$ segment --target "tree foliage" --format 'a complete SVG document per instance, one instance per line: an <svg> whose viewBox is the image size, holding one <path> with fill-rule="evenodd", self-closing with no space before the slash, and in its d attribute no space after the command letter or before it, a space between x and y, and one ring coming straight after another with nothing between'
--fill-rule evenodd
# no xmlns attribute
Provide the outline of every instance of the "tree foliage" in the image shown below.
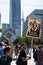
<svg viewBox="0 0 43 65"><path fill-rule="evenodd" d="M27 45L31 45L31 42L32 38L26 37L19 37L18 40L19 40L19 44L21 44L25 42Z"/></svg>

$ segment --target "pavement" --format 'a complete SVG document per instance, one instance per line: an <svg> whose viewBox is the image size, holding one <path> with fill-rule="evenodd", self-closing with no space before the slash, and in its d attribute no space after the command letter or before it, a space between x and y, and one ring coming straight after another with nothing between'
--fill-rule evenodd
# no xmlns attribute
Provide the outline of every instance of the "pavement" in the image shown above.
<svg viewBox="0 0 43 65"><path fill-rule="evenodd" d="M31 52L31 59L27 61L27 65L36 65L36 63L34 61L33 56L33 52ZM16 65L16 60L13 60L11 63L11 65Z"/></svg>

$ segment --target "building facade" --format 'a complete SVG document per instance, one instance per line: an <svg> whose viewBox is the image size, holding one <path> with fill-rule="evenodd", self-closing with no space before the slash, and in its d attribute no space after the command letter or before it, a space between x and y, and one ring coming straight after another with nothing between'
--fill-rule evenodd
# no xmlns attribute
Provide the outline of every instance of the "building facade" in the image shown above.
<svg viewBox="0 0 43 65"><path fill-rule="evenodd" d="M1 34L2 30L1 19L1 13L0 15L0 37L2 36L2 32Z"/></svg>
<svg viewBox="0 0 43 65"><path fill-rule="evenodd" d="M19 28L20 30L21 24L21 4L20 0L10 0L10 29L11 27L13 31L15 28L15 30ZM16 33L17 33L17 32L16 31ZM21 32L20 31L20 33L21 33Z"/></svg>
<svg viewBox="0 0 43 65"><path fill-rule="evenodd" d="M27 20L23 22L23 36L26 36L26 34L28 26L28 18L25 19Z"/></svg>
<svg viewBox="0 0 43 65"><path fill-rule="evenodd" d="M1 13L0 16L0 33L2 30L1 19Z"/></svg>
<svg viewBox="0 0 43 65"><path fill-rule="evenodd" d="M10 28L9 24L4 24L3 22L2 27L2 36L7 30L11 29Z"/></svg>

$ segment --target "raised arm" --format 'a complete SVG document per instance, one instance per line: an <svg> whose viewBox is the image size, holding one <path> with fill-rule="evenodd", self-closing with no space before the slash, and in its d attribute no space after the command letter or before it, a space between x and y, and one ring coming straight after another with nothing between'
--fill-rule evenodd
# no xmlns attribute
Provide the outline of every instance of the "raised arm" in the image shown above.
<svg viewBox="0 0 43 65"><path fill-rule="evenodd" d="M10 41L9 40L9 45L11 48L10 47L9 57L13 58L13 54L14 46L12 42Z"/></svg>

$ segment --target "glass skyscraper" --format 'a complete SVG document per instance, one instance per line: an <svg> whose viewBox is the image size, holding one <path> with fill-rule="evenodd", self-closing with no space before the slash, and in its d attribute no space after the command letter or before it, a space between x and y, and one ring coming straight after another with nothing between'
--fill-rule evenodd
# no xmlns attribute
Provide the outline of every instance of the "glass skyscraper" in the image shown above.
<svg viewBox="0 0 43 65"><path fill-rule="evenodd" d="M21 26L21 3L20 0L10 0L10 28L12 28L13 30L15 29L15 30L18 30L18 28L20 29L19 27ZM18 28L17 28L18 27Z"/></svg>
<svg viewBox="0 0 43 65"><path fill-rule="evenodd" d="M21 26L21 5L20 0L10 0L10 28L14 28L20 26Z"/></svg>

